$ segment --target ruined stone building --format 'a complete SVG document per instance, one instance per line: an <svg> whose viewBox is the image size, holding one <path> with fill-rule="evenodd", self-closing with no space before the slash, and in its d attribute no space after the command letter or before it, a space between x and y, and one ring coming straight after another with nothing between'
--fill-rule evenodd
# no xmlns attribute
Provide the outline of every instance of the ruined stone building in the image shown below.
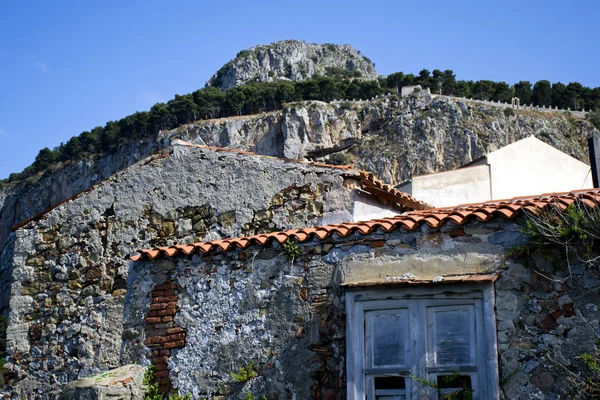
<svg viewBox="0 0 600 400"><path fill-rule="evenodd" d="M278 159L244 152L198 146L176 140L174 145L122 171L68 200L16 227L3 254L2 264L11 268L9 325L7 333L8 370L7 379L16 397L23 395L28 399L55 398L67 382L127 363L145 363L145 354L129 343L135 333L124 325L124 306L138 300L129 287L132 279L130 257L137 249L210 240L394 215L428 206L377 180L370 174L349 168Z"/></svg>
<svg viewBox="0 0 600 400"><path fill-rule="evenodd" d="M511 256L509 250L527 242L521 228L526 213L583 202L594 207L600 199L600 190L594 189L493 201L435 209L359 170L269 157L178 142L15 228L2 261L11 267L7 378L13 398L41 399L56 398L70 381L126 364L154 364L161 390L189 394L194 398L244 398L247 394L274 399L412 399L460 390L472 391L476 399L558 398L566 395L570 377L563 371L581 366L580 353L593 351L600 320L598 307L600 282L597 271L550 254ZM256 375L240 383L231 375L251 366Z"/></svg>

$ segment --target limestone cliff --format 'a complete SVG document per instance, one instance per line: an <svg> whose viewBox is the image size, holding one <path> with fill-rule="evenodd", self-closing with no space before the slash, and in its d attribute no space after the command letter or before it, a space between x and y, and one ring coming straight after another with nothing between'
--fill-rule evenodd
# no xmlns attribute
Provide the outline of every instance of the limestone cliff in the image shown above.
<svg viewBox="0 0 600 400"><path fill-rule="evenodd" d="M214 86L220 89L224 90L250 82L264 82L283 79L294 81L300 81L316 75L327 75L335 71L345 71L350 76L366 79L376 79L377 75L373 63L350 45L339 46L331 44L317 45L294 40L287 40L273 43L268 45L258 46L240 52L235 58L226 64L207 82L207 86Z"/></svg>
<svg viewBox="0 0 600 400"><path fill-rule="evenodd" d="M563 112L550 113L520 110L508 111L504 105L492 106L460 101L444 96L432 96L423 91L402 99L392 95L367 101L346 101L327 103L313 101L292 104L282 111L259 115L198 122L164 133L165 138L182 138L196 143L245 149L262 154L288 158L310 157L334 163L352 164L356 167L373 172L387 183L396 184L415 175L449 170L458 167L517 140L533 135L562 151L587 163L588 159L586 140L595 130L587 121ZM345 147L344 143L354 143L351 147L341 152L334 150Z"/></svg>

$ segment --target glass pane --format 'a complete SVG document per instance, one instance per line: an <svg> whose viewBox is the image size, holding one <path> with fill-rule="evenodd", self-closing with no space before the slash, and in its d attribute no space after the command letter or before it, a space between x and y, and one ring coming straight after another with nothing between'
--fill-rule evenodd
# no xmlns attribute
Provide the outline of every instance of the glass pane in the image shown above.
<svg viewBox="0 0 600 400"><path fill-rule="evenodd" d="M468 364L471 360L471 352L470 348L471 342L470 334L472 327L470 326L469 309L440 311L439 309L434 312L435 318L435 329L434 340L436 365L447 365Z"/></svg>
<svg viewBox="0 0 600 400"><path fill-rule="evenodd" d="M372 329L373 341L372 345L373 353L373 366L400 365L404 365L405 361L405 347L404 340L406 332L406 324L405 311L393 314L381 314L373 316Z"/></svg>
<svg viewBox="0 0 600 400"><path fill-rule="evenodd" d="M390 376L386 377L374 377L375 385L375 390L388 389L405 389L405 378L398 376Z"/></svg>

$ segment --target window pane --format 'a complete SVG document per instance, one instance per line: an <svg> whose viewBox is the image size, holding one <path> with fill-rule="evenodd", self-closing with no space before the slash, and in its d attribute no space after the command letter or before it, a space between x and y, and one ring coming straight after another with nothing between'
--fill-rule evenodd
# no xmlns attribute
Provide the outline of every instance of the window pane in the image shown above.
<svg viewBox="0 0 600 400"><path fill-rule="evenodd" d="M369 332L371 341L370 345L372 350L371 361L373 367L403 365L405 364L405 348L407 317L407 310L394 310L391 312L377 312L371 313L367 319L370 323Z"/></svg>
<svg viewBox="0 0 600 400"><path fill-rule="evenodd" d="M458 309L454 308L444 310L444 307L439 307L433 308L433 332L429 332L433 337L433 348L435 360L435 365L462 365L471 363L471 346L473 341L472 334L474 321L471 317L473 311L472 307L466 306Z"/></svg>

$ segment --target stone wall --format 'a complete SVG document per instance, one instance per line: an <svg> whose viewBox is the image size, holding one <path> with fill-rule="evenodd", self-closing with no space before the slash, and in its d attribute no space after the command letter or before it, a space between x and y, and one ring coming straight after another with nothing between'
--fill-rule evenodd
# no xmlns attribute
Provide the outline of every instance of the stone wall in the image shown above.
<svg viewBox="0 0 600 400"><path fill-rule="evenodd" d="M131 352L126 341L138 336L123 328L124 304L135 305L141 292L151 303L151 286L146 287L133 298L127 289L131 264L129 257L136 249L269 232L348 220L352 215L352 191L344 186L345 180L358 177L355 171L320 167L256 156L182 146L177 146L156 157L131 167L69 201L65 202L13 233L1 258L12 270L8 340L8 367L13 377L10 383L15 396L22 395L29 399L53 398L67 382L124 364L145 359L150 354ZM150 317L141 305L135 308L142 318Z"/></svg>
<svg viewBox="0 0 600 400"><path fill-rule="evenodd" d="M538 255L515 258L506 257L506 250L523 243L524 238L513 221L498 220L485 223L471 222L464 226L449 224L438 230L423 227L413 232L374 233L367 237L357 234L344 238L336 236L321 241L315 240L300 244L303 253L292 260L286 257L284 248L277 243L234 250L134 263L129 295L143 298L125 309L128 330L144 341L144 312L135 317L135 308L148 309L151 299L142 295L156 283L170 279L177 283L180 309L173 320L186 331L186 346L170 353L168 368L173 386L181 393L191 393L193 399L212 398L238 399L249 393L275 398L346 399L346 342L345 285L377 287L397 287L399 291L405 285L423 284L438 287L433 282L436 276L484 273L500 275L495 284L500 393L503 399L569 398L569 377L565 370L584 371L578 356L585 351L592 351L598 334L600 280L597 272L571 265L571 274L559 254ZM257 376L245 382L234 382L231 374L252 364ZM146 354L150 351L139 340L137 345L125 340L132 354Z"/></svg>

